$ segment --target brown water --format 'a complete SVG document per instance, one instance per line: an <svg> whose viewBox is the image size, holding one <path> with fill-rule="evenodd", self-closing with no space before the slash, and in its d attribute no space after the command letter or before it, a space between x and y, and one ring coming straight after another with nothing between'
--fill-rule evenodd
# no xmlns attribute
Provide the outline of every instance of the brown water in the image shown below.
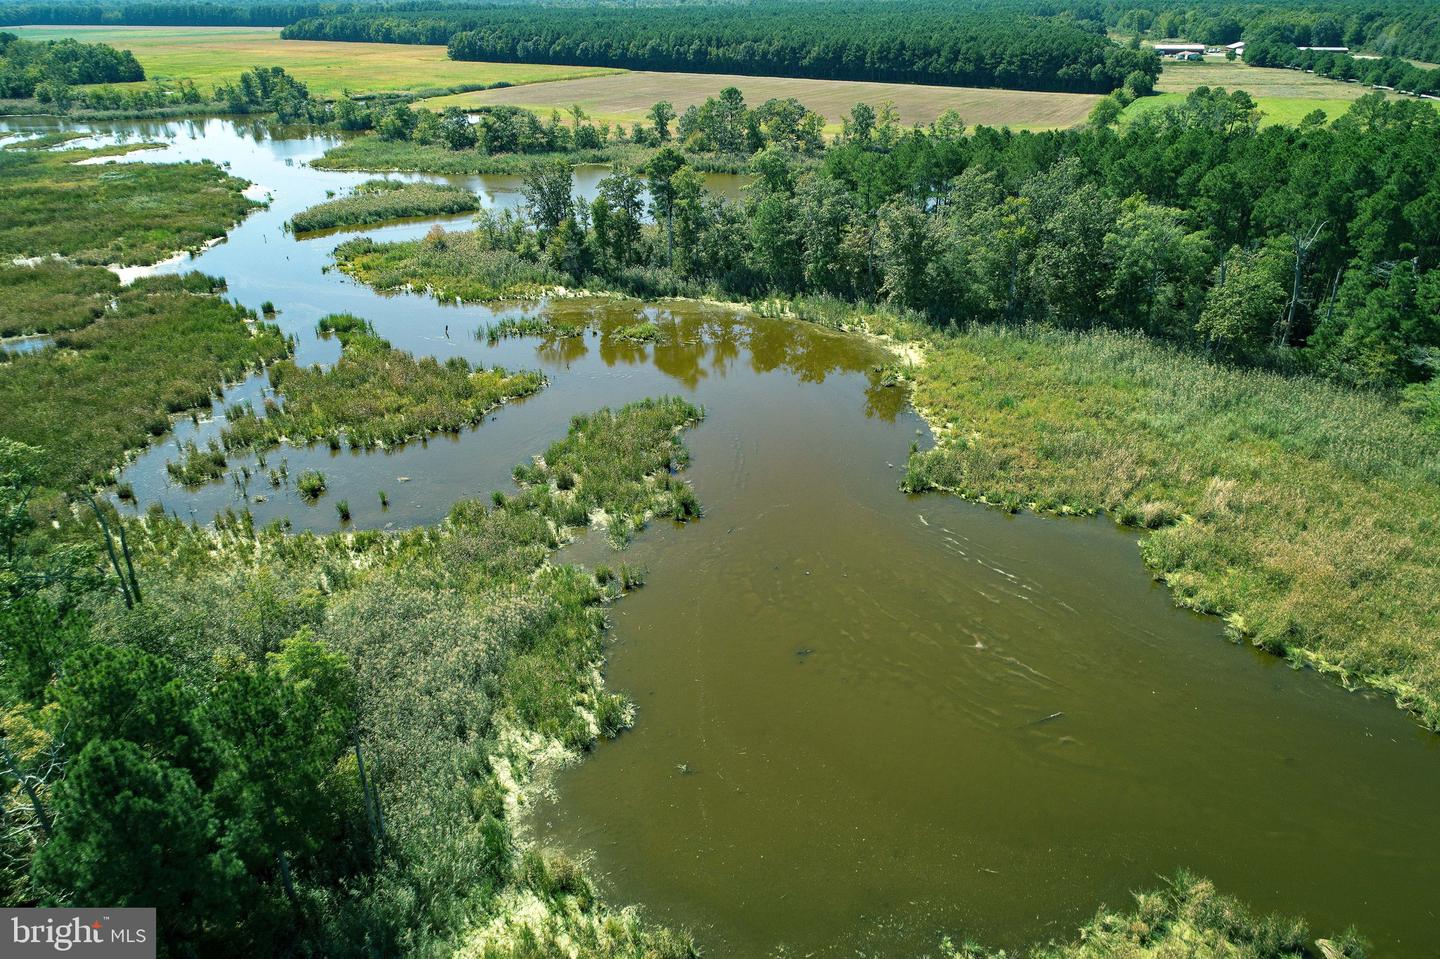
<svg viewBox="0 0 1440 959"><path fill-rule="evenodd" d="M370 454L291 448L268 458L326 470L332 493L313 507L262 482L216 484L193 493L169 485L164 469L178 439L214 436L219 422L185 423L126 470L140 499L202 520L227 507L317 530L338 527L333 501L348 498L358 527L438 521L456 499L508 485L510 468L564 433L572 413L658 393L681 393L705 405L708 419L686 437L704 520L682 528L657 523L626 556L649 567L649 586L616 605L608 680L639 703L638 726L557 778L554 801L535 811L530 827L540 841L592 857L592 867L613 901L642 903L657 920L693 927L712 956L899 955L932 951L941 932L968 932L1000 946L1067 935L1102 902L1125 906L1129 894L1186 865L1257 908L1305 915L1320 930L1357 924L1388 958L1436 956L1440 937L1440 739L1417 728L1381 697L1355 693L1223 639L1219 622L1179 611L1142 570L1134 540L1106 522L1009 516L941 496L905 497L896 486L910 444L927 436L897 390L878 387L874 367L887 359L875 345L810 327L688 304L569 302L549 307L594 323L584 339L504 341L493 349L472 334L505 310L444 306L420 296L381 297L327 268L336 237L296 239L282 229L291 213L363 178L305 168L325 140L272 138L263 128L207 123L120 126L119 134L168 138L168 158L214 157L273 192L274 202L196 260L180 265L226 276L232 296L252 307L273 299L305 362L332 362L337 348L310 333L318 316L343 309L369 318L395 345L420 353L545 370L550 386L459 437ZM625 345L604 332L643 313L667 331L661 346ZM562 552L561 560L613 559L595 536ZM423 235L428 221L365 231L380 238ZM502 185L466 178L493 205L511 202ZM228 390L228 399L260 396L259 377Z"/></svg>

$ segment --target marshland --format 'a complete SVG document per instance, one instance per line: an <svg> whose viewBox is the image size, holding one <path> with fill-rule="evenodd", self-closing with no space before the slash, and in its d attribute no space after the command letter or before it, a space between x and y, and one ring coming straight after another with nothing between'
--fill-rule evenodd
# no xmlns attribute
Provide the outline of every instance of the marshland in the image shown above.
<svg viewBox="0 0 1440 959"><path fill-rule="evenodd" d="M0 228L0 575L7 825L0 866L7 903L155 903L163 948L176 953L533 956L1055 956L1422 957L1438 938L1440 911L1418 892L1440 884L1436 495L1440 458L1423 325L1387 333L1386 318L1433 301L1429 233L1355 229L1370 256L1390 241L1421 251L1377 280L1333 278L1327 326L1301 347L1254 318L1283 299L1284 232L1255 248L1211 192L1203 227L1180 208L1114 192L1142 154L1157 198L1174 149L1197 147L1196 124L1234 118L1228 149L1338 153L1367 145L1356 122L1266 134L1240 100L1205 92L1137 127L1030 137L944 125L857 142L858 109L838 142L807 156L775 149L769 112L747 176L704 174L704 147L500 157L484 175L465 151L253 120L0 120L0 164L20 217ZM1377 98L1356 109L1415 150L1433 121ZM369 149L425 153L402 175L363 158ZM1263 229L1301 215L1267 195ZM1367 200L1364 222L1418 222ZM158 822L167 841L124 858ZM1283 315L1322 309L1296 292ZM78 229L93 195L99 227Z"/></svg>

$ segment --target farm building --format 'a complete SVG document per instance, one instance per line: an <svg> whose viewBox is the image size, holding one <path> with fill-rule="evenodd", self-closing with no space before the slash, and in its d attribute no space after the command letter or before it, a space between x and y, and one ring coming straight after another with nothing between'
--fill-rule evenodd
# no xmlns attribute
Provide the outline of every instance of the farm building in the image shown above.
<svg viewBox="0 0 1440 959"><path fill-rule="evenodd" d="M1203 55L1205 48L1203 44L1181 43L1156 43L1153 47L1156 53L1162 55L1174 55L1193 52Z"/></svg>
<svg viewBox="0 0 1440 959"><path fill-rule="evenodd" d="M1345 46L1298 46L1296 50L1319 52L1342 53L1349 53L1349 48Z"/></svg>

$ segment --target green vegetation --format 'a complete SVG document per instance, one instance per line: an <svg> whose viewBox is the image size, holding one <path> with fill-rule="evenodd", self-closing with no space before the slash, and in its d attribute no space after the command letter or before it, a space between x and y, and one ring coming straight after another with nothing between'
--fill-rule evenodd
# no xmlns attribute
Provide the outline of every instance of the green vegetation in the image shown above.
<svg viewBox="0 0 1440 959"><path fill-rule="evenodd" d="M1254 917L1240 902L1217 894L1211 883L1182 871L1159 890L1135 894L1135 906L1128 912L1101 910L1071 941L1037 946L1022 954L1030 959L1167 959L1181 956L1210 959L1296 959L1313 954L1305 924L1301 920L1275 916ZM1366 943L1351 931L1335 939L1317 940L1330 950L1321 954L1327 959L1365 959ZM971 944L956 945L947 941L941 948L947 959L1005 959L1006 954Z"/></svg>
<svg viewBox="0 0 1440 959"><path fill-rule="evenodd" d="M85 327L56 335L56 349L16 356L0 368L0 435L49 450L39 469L40 484L58 490L104 482L129 453L169 430L170 415L211 406L214 389L288 353L288 345L277 329L257 322L252 314L219 298L224 283L199 274L145 278L114 294L114 307ZM92 286L89 271L75 270L74 299L81 299Z"/></svg>
<svg viewBox="0 0 1440 959"><path fill-rule="evenodd" d="M446 175L524 173L538 160L561 156L573 163L609 164L635 155L635 150L622 144L595 150L489 154L473 149L453 150L440 143L418 143L406 140L388 140L378 135L358 137L332 148L311 164L318 169L373 172L419 172Z"/></svg>
<svg viewBox="0 0 1440 959"><path fill-rule="evenodd" d="M369 181L355 188L352 195L317 205L299 213L289 222L298 233L344 226L372 224L405 217L428 216L459 213L478 209L480 204L474 193L459 187L424 182L414 183L379 179Z"/></svg>
<svg viewBox="0 0 1440 959"><path fill-rule="evenodd" d="M602 68L514 63L465 63L449 60L443 47L359 43L301 42L281 40L278 28L216 26L214 18L196 27L118 26L119 10L108 10L104 27L24 26L12 30L23 39L41 41L75 37L128 49L144 67L147 76L168 86L186 82L209 88L231 82L253 67L282 67L319 97L333 98L347 94L433 94L449 90L480 89L495 85L515 85L606 74L616 71ZM71 7L61 20L29 19L8 16L16 7L0 9L5 18L23 23L83 24L94 7ZM150 5L151 14L174 22L186 7ZM245 11L246 5L229 5L224 12Z"/></svg>
<svg viewBox="0 0 1440 959"><path fill-rule="evenodd" d="M639 343L655 342L661 338L661 331L655 323L647 321L622 327L615 330L610 334L612 338Z"/></svg>
<svg viewBox="0 0 1440 959"><path fill-rule="evenodd" d="M324 494L327 488L327 481L322 471L304 471L298 478L296 486L297 490L304 499L311 501L317 500Z"/></svg>
<svg viewBox="0 0 1440 959"><path fill-rule="evenodd" d="M545 561L576 519L576 504L629 522L674 509L672 468L685 461L677 433L701 414L685 401L666 398L582 417L542 461L572 478L568 491L533 483L494 506L461 502L442 526L396 534L285 535L236 518L202 530L153 513L143 520L110 519L111 531L129 534L118 569L136 569L121 597L117 578L64 576L68 553L53 549L21 509L42 453L8 443L0 447L0 491L13 547L0 554L8 756L33 775L34 803L7 777L7 805L18 811L4 842L9 901L159 902L162 942L203 955L254 955L310 947L332 954L440 955L464 946L489 956L514 958L574 945L591 957L694 957L690 941L605 908L573 863L523 850L514 834L515 802L539 761L560 758L626 726L631 708L599 683L605 603L619 595L621 582ZM160 829L165 837L162 855L123 839ZM54 585L42 597L31 574L43 568ZM198 896L214 903L199 911L180 907Z"/></svg>
<svg viewBox="0 0 1440 959"><path fill-rule="evenodd" d="M926 360L911 371L914 401L936 428L937 448L912 455L904 484L911 490L942 489L1008 509L1110 514L1122 523L1151 530L1141 542L1145 561L1186 606L1225 617L1238 636L1336 675L1345 684L1366 683L1388 690L1432 727L1440 728L1440 650L1434 641L1440 580L1440 435L1422 429L1384 397L1305 377L1227 367L1135 334L1094 332L1085 334L975 326L944 334L892 316L869 314L867 326L924 344Z"/></svg>
<svg viewBox="0 0 1440 959"><path fill-rule="evenodd" d="M902 7L880 8L848 0L824 0L800 6L773 1L749 4L742 18L725 4L569 9L530 4L483 9L386 10L367 9L313 17L288 25L282 35L290 39L447 43L452 60L576 64L653 70L871 80L1101 93L1118 88L1133 71L1158 74L1159 61L1149 52L1121 47L1071 18L1022 15L994 2L968 11L928 0L913 0Z"/></svg>
<svg viewBox="0 0 1440 959"><path fill-rule="evenodd" d="M0 98L11 99L35 97L44 102L52 102L58 97L64 97L70 85L79 84L139 82L145 79L144 71L129 50L122 52L100 43L81 43L73 39L33 42L20 39L13 33L0 32Z"/></svg>
<svg viewBox="0 0 1440 959"><path fill-rule="evenodd" d="M226 451L272 447L282 442L305 443L328 441L337 449L342 437L350 447L366 449L394 445L439 432L456 432L483 419L486 413L507 400L532 394L544 385L543 377L533 370L513 374L499 367L481 371L459 357L441 363L430 357L416 358L375 335L366 322L347 314L321 319L319 331L338 335L343 346L340 358L331 368L303 367L288 359L270 366L269 379L280 402L269 401L263 418L250 407L232 408L221 440Z"/></svg>
<svg viewBox="0 0 1440 959"><path fill-rule="evenodd" d="M32 265L0 265L0 337L67 331L87 325L104 314L111 300L120 290L119 280L113 272L102 267L75 267L59 260L43 260Z"/></svg>
<svg viewBox="0 0 1440 959"><path fill-rule="evenodd" d="M226 174L212 163L153 164L149 163L97 164L79 163L136 148L46 150L42 141L28 141L0 149L0 206L6 213L0 224L0 255L8 259L58 254L79 263L141 265L154 263L180 250L195 250L208 241L224 236L229 227L258 206L241 194L247 183Z"/></svg>
<svg viewBox="0 0 1440 959"><path fill-rule="evenodd" d="M423 243L367 244L346 269L391 288L427 285L447 298L495 262L547 271L583 288L737 298L779 291L824 292L845 312L844 301L874 301L942 328L972 316L998 325L985 331L935 339L937 356L916 378L916 401L957 430L954 440L911 464L913 488L942 487L1013 507L1111 511L1119 520L1156 529L1144 542L1147 560L1189 606L1226 615L1238 633L1353 682L1373 682L1440 728L1440 648L1435 643L1440 556L1436 486L1440 439L1416 420L1431 415L1440 332L1440 241L1421 213L1440 196L1434 154L1440 118L1428 105L1365 96L1334 125L1260 129L1249 97L1204 89L1118 133L1104 124L1061 136L947 128L883 134L858 110L841 142L809 169L772 148L754 158L755 182L742 209L708 198L678 152L663 149L641 175L619 169L581 218L561 170L537 169L525 182L531 230L493 222L470 234L446 235L444 253L428 254ZM641 185L651 191L654 227L639 222ZM1376 173L1365 185L1344 172L1358 163Z"/></svg>
<svg viewBox="0 0 1440 959"><path fill-rule="evenodd" d="M427 289L441 300L484 301L537 296L563 279L563 275L489 241L490 235L512 231L504 220L481 216L482 228L473 232L447 232L436 226L425 239L382 245L365 236L342 244L334 251L337 262L344 272L381 290Z"/></svg>
<svg viewBox="0 0 1440 959"><path fill-rule="evenodd" d="M576 324L557 323L549 313L533 316L507 317L495 323L486 325L481 331L489 344L493 345L507 337L539 336L557 338L570 338L584 335L584 326Z"/></svg>

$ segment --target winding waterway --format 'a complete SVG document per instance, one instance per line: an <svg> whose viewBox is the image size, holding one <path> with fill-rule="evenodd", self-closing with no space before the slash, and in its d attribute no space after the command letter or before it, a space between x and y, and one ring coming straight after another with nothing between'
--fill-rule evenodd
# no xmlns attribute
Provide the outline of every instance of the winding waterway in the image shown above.
<svg viewBox="0 0 1440 959"><path fill-rule="evenodd" d="M437 522L455 500L509 485L509 469L564 434L573 413L661 393L682 393L707 407L706 422L686 435L703 521L680 528L657 522L626 556L650 569L648 586L616 605L608 681L639 704L637 727L560 774L529 825L537 840L586 857L613 901L641 903L655 919L692 928L712 956L895 955L932 951L941 933L967 933L1000 946L1069 935L1101 902L1127 906L1129 893L1188 866L1260 910L1304 915L1319 932L1356 924L1386 957L1435 956L1440 934L1440 738L1420 730L1380 695L1346 692L1325 679L1223 639L1220 622L1179 610L1142 569L1133 538L1107 522L1006 515L943 496L905 497L896 488L909 446L928 437L899 391L878 386L882 349L864 340L712 306L583 300L505 309L444 305L422 295L380 296L329 268L336 236L296 238L282 229L290 215L366 177L306 168L328 141L216 121L98 127L102 135L162 140L168 147L143 159L217 159L273 198L220 244L169 269L198 269L227 278L230 295L251 308L273 300L303 362L332 362L339 347L312 334L318 316L344 310L367 318L396 346L423 354L544 370L549 386L460 435L387 452L271 451L268 463L325 470L331 492L314 507L260 477L188 491L169 484L164 466L181 441L215 435L217 421L185 422L125 470L139 500L205 521L227 507L307 529L337 529L336 498L349 499L357 528ZM487 321L529 308L586 316L595 328L583 338L506 340L493 347L474 335ZM622 344L604 333L644 312L667 333L660 346ZM517 202L511 178L446 178L480 191L488 206ZM462 216L360 231L381 239L421 235L435 222L464 226ZM563 550L560 559L611 561L597 536ZM227 401L261 396L260 377L227 390ZM580 171L576 188L593 191L596 171Z"/></svg>

